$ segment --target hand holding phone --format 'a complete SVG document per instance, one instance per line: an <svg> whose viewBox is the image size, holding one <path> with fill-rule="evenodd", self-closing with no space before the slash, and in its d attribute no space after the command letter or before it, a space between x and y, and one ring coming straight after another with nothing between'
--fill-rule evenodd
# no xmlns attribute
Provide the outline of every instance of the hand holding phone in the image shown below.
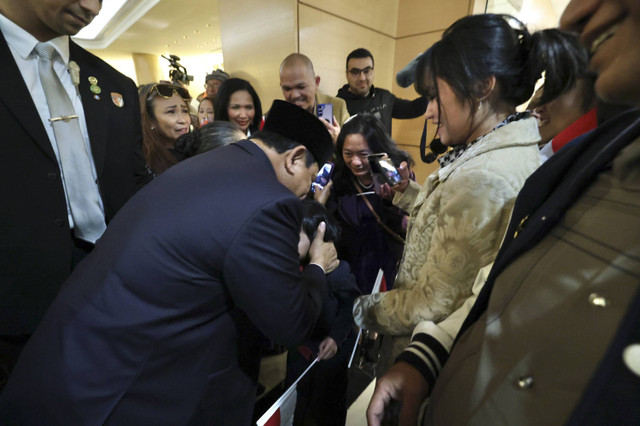
<svg viewBox="0 0 640 426"><path fill-rule="evenodd" d="M328 184L331 179L334 167L334 163L328 162L322 166L313 182L311 186L311 191L315 192L317 188L321 190Z"/></svg>
<svg viewBox="0 0 640 426"><path fill-rule="evenodd" d="M331 124L333 123L333 105L330 103L327 103L323 104L318 104L317 107L317 116L319 119L323 119L327 121L330 125Z"/></svg>
<svg viewBox="0 0 640 426"><path fill-rule="evenodd" d="M368 155L368 159L371 170L375 180L380 184L387 183L391 186L393 186L401 182L403 178L393 164L391 160L386 153L377 153Z"/></svg>

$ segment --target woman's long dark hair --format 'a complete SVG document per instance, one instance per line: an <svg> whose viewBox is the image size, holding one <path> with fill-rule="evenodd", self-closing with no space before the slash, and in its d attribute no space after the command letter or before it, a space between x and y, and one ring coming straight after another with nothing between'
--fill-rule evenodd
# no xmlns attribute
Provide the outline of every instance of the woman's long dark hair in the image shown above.
<svg viewBox="0 0 640 426"><path fill-rule="evenodd" d="M400 150L390 136L386 133L382 124L378 118L371 114L363 113L351 117L342 127L336 143L336 165L333 179L334 183L333 189L338 194L351 191L353 175L345 163L342 153L346 137L353 134L360 134L368 144L370 153L379 153L383 152L387 153L395 166L398 167L402 161L406 161L409 165L413 165L414 161L407 152Z"/></svg>
<svg viewBox="0 0 640 426"><path fill-rule="evenodd" d="M250 83L246 80L238 78L230 78L221 85L215 99L214 106L214 121L229 121L228 110L229 101L232 94L238 91L247 91L252 98L254 106L255 114L252 122L249 127L250 132L253 133L259 131L259 127L262 119L262 111L260 99L257 93Z"/></svg>

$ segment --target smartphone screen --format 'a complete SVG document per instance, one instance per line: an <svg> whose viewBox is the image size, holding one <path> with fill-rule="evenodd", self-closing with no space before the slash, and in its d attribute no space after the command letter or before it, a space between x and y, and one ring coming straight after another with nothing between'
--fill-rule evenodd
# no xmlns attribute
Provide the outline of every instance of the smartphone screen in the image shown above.
<svg viewBox="0 0 640 426"><path fill-rule="evenodd" d="M386 153L381 153L377 154L370 154L368 158L372 173L381 184L385 182L392 186L398 184L402 179L402 178Z"/></svg>
<svg viewBox="0 0 640 426"><path fill-rule="evenodd" d="M318 173L314 181L311 186L311 191L315 192L316 188L322 189L328 184L331 179L334 167L334 164L330 162L324 164Z"/></svg>
<svg viewBox="0 0 640 426"><path fill-rule="evenodd" d="M317 117L325 120L331 124L332 124L333 120L333 105L330 103L327 103L323 104L318 104L317 107Z"/></svg>

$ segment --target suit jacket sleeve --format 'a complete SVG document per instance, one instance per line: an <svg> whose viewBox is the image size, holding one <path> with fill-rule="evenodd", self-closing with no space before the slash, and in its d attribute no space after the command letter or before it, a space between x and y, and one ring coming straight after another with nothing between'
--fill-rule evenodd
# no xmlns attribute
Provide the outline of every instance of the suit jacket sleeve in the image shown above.
<svg viewBox="0 0 640 426"><path fill-rule="evenodd" d="M134 114L135 132L135 137L134 156L133 160L135 181L138 189L150 182L153 178L153 176L147 168L145 160L142 151L142 138L143 140L141 125L141 114ZM136 110L140 110L139 98L137 95L137 89L134 82L131 80L133 98Z"/></svg>
<svg viewBox="0 0 640 426"><path fill-rule="evenodd" d="M223 281L236 306L243 310L257 328L272 341L289 346L296 346L302 344L309 334L320 312L323 298L326 292L324 273L321 268L315 265L310 265L301 273L297 247L299 236L300 215L298 202L293 196L272 202L256 212L242 228L227 251L223 272Z"/></svg>

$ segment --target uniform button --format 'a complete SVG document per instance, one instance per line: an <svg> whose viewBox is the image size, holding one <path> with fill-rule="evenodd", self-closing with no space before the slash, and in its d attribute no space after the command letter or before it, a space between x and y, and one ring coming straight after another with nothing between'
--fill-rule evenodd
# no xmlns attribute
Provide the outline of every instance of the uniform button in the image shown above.
<svg viewBox="0 0 640 426"><path fill-rule="evenodd" d="M532 387L534 382L532 377L522 377L518 379L517 384L518 388L521 389L527 389Z"/></svg>
<svg viewBox="0 0 640 426"><path fill-rule="evenodd" d="M54 220L54 224L57 226L62 228L64 225L64 220L59 218L55 219Z"/></svg>
<svg viewBox="0 0 640 426"><path fill-rule="evenodd" d="M609 301L604 297L596 293L593 293L589 295L589 302L592 306L599 307L606 307L609 305Z"/></svg>
<svg viewBox="0 0 640 426"><path fill-rule="evenodd" d="M625 364L635 375L640 376L640 344L631 344L624 349L623 354L623 359Z"/></svg>
<svg viewBox="0 0 640 426"><path fill-rule="evenodd" d="M56 172L49 172L47 175L47 179L51 181L53 181L57 179L58 175Z"/></svg>

